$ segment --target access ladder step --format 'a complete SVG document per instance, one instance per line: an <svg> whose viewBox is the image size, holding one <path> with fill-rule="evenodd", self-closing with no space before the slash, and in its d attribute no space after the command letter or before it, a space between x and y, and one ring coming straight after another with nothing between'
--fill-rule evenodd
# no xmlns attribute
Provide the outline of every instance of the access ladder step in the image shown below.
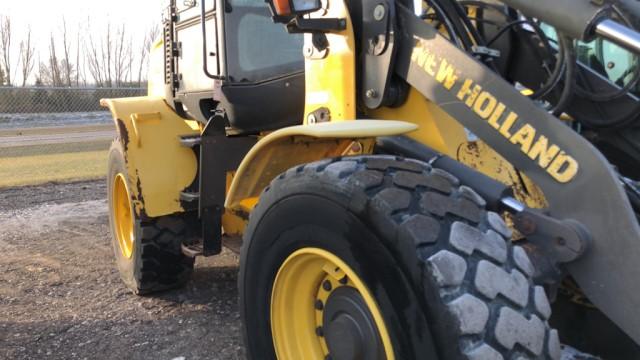
<svg viewBox="0 0 640 360"><path fill-rule="evenodd" d="M184 192L184 191L180 193L180 200L182 201L191 203L192 202L198 201L200 196L198 192Z"/></svg>
<svg viewBox="0 0 640 360"><path fill-rule="evenodd" d="M181 250L184 255L188 257L194 258L198 256L203 255L203 247L201 242L199 242L194 244L188 245L182 244L181 246Z"/></svg>
<svg viewBox="0 0 640 360"><path fill-rule="evenodd" d="M180 142L183 147L192 148L193 148L200 145L201 143L201 136L199 135L182 135L184 136L180 136Z"/></svg>

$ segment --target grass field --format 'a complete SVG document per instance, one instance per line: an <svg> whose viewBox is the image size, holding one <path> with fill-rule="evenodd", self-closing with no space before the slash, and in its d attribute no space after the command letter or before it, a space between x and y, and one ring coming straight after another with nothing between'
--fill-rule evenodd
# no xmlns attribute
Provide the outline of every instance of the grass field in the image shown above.
<svg viewBox="0 0 640 360"><path fill-rule="evenodd" d="M111 140L105 139L93 141L76 143L34 144L20 146L0 147L0 188L5 187L42 184L48 182L61 182L94 179L104 177L106 173L107 154L109 146ZM0 130L0 137L5 136L63 134L102 130L106 128L102 126L83 126L77 127L42 128L9 130Z"/></svg>
<svg viewBox="0 0 640 360"><path fill-rule="evenodd" d="M31 185L54 181L67 181L93 179L104 177L106 173L107 157L107 150L100 150L96 151L35 155L15 157L4 157L0 158L0 187Z"/></svg>
<svg viewBox="0 0 640 360"><path fill-rule="evenodd" d="M73 126L44 127L13 129L0 129L0 137L5 136L30 135L44 135L66 133L77 133L94 131L109 130L114 129L114 125L108 124L110 125L95 125Z"/></svg>

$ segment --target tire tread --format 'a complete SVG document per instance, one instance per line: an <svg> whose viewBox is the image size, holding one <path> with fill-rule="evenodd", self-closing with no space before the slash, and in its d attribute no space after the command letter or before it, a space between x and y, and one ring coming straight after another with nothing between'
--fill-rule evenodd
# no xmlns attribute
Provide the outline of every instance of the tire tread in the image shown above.
<svg viewBox="0 0 640 360"><path fill-rule="evenodd" d="M300 181L316 181L333 186L333 196L337 196L356 214L365 211L373 229L387 239L397 239L388 248L411 247L421 265L424 280L423 291L436 287L444 314L431 314L440 319L452 319L457 325L456 354L453 358L476 359L558 359L557 332L549 327L546 294L534 286L531 276L531 264L524 249L512 246L509 237L511 233L500 216L485 210L486 202L471 188L460 185L457 177L419 161L391 156L359 156L356 157L328 159L299 166L274 179L267 189L274 189ZM262 199L271 196L266 189L257 208L251 213L265 213L261 206L269 206L275 199ZM455 227L471 229L473 236L461 240L456 233ZM425 299L431 299L425 292Z"/></svg>
<svg viewBox="0 0 640 360"><path fill-rule="evenodd" d="M138 294L146 294L182 286L189 280L194 266L194 259L186 256L181 251L181 243L186 234L186 225L179 215L174 215L152 219L140 225L142 229L140 233L142 237L140 244L141 254L140 266L136 270L136 281L138 285Z"/></svg>

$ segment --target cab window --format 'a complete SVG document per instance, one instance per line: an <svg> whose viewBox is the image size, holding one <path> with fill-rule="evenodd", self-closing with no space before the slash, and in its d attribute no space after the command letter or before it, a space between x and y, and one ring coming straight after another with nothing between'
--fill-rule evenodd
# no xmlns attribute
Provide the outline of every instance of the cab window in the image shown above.
<svg viewBox="0 0 640 360"><path fill-rule="evenodd" d="M304 59L302 54L303 38L301 34L288 34L283 25L274 23L271 18L270 10L264 0L228 0L225 9L225 35L227 55L227 64L228 74L232 82L258 82L304 70Z"/></svg>

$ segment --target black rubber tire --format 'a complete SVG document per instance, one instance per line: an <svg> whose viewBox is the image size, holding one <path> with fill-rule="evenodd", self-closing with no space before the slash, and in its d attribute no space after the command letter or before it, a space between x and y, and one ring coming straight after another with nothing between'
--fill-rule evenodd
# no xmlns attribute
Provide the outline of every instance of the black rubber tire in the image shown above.
<svg viewBox="0 0 640 360"><path fill-rule="evenodd" d="M262 195L250 218L241 253L239 282L240 308L248 359L275 359L270 323L270 300L274 278L282 262L296 250L305 247L318 247L329 251L341 258L361 277L375 298L387 326L397 359L427 359L432 350L442 359L559 359L561 350L557 332L549 327L550 306L543 288L533 284L531 277L534 270L524 250L508 241L509 231L499 215L484 210L485 202L472 190L460 184L455 177L417 161L385 156L366 156L321 161L294 168L275 179Z"/></svg>
<svg viewBox="0 0 640 360"><path fill-rule="evenodd" d="M132 209L135 216L133 253L129 259L123 256L115 235L112 207L112 201L113 181L118 173L123 174L127 182L127 187L131 190L131 183L126 172L124 150L120 142L117 140L112 143L109 153L108 162L107 181L109 208L109 216L112 244L119 272L126 286L136 294L142 295L182 286L189 280L194 266L194 259L183 255L181 248L182 242L186 240L190 231L186 214L178 214L152 218L141 216Z"/></svg>

